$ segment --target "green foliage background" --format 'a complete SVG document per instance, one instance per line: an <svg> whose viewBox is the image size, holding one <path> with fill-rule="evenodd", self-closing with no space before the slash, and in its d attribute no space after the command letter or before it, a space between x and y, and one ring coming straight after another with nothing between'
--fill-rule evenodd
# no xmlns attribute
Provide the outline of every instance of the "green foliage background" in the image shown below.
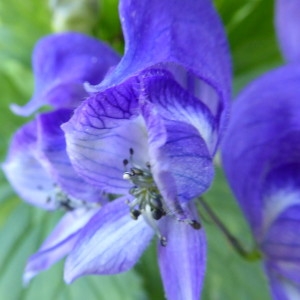
<svg viewBox="0 0 300 300"><path fill-rule="evenodd" d="M155 243L148 249L133 271L115 276L93 276L80 279L70 286L64 284L62 278L63 262L59 263L33 280L27 288L22 287L22 273L28 256L36 251L43 240L60 217L60 213L45 213L22 202L11 189L0 170L0 298L8 300L61 299L65 300L98 299L126 300L143 299L165 299L156 261ZM31 67L31 52L36 41L41 37L52 32L51 25L53 17L47 1L39 0L22 1L18 0L0 1L0 99L0 160L4 160L11 135L26 119L13 115L9 108L10 103L24 104L30 99L33 88L33 81ZM234 69L234 94L258 75L282 63L275 36L273 25L273 0L215 0L216 6L225 24L230 44ZM248 300L257 299L266 300L270 299L266 281L259 262L247 262L238 256L209 218L204 213L204 223L209 243L208 268L202 299L207 300ZM252 238L249 229L241 213L230 192L221 169L217 166L217 174L215 182L205 198L228 227L247 247L251 248ZM117 0L100 0L100 14L94 14L89 33L106 41L121 52L123 44L117 10ZM78 20L76 18L68 25L71 30ZM90 17L86 13L81 21Z"/></svg>

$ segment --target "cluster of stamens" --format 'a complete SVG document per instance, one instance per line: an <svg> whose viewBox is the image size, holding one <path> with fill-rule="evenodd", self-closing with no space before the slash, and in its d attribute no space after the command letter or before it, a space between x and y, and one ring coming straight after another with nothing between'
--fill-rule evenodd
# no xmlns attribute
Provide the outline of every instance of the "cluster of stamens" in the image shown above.
<svg viewBox="0 0 300 300"><path fill-rule="evenodd" d="M77 209L82 208L88 209L96 207L99 204L95 203L90 203L73 197L65 193L60 187L55 184L53 186L53 191L47 197L45 202L49 203L53 202L57 210L58 209L62 209L66 211L73 211Z"/></svg>
<svg viewBox="0 0 300 300"><path fill-rule="evenodd" d="M134 200L128 203L130 210L130 214L133 219L137 220L141 214L147 223L153 228L160 240L162 246L167 246L167 239L160 232L158 225L156 221L161 219L164 216L168 214L168 210L165 205L163 198L160 194L158 189L153 178L151 171L151 167L149 163L143 168L136 166L132 163L132 157L134 153L133 149L131 147L129 150L130 155L130 159L124 159L123 163L125 170L123 174L123 179L130 181L134 186L128 191L134 198ZM199 229L202 227L196 220L183 220L190 225L195 229ZM129 163L131 166L129 170L127 170Z"/></svg>

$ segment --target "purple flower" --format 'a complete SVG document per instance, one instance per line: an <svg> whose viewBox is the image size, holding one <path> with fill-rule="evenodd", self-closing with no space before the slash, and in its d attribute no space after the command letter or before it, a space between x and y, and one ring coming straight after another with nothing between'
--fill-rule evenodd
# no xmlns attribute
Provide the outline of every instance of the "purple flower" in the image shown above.
<svg viewBox="0 0 300 300"><path fill-rule="evenodd" d="M59 259L69 253L77 239L80 230L99 209L100 205L106 202L101 190L89 184L76 174L66 152L66 145L63 131L60 129L60 125L69 120L72 114L72 108L80 103L89 94L82 89L85 81L96 82L102 79L109 67L118 62L118 56L105 45L89 37L75 33L67 33L65 34L51 35L39 41L34 51L33 57L36 85L36 90L33 98L25 107L17 109L19 113L26 114L45 104L57 107L57 109L51 112L38 114L35 119L19 129L14 135L6 161L3 165L3 169L8 179L18 194L26 201L47 210L64 209L66 214L38 251L29 259L24 276L24 282L26 283L39 272L48 268Z"/></svg>
<svg viewBox="0 0 300 300"><path fill-rule="evenodd" d="M268 277L272 295L274 299L281 300L300 299L300 107L299 103L300 87L299 41L300 9L300 2L291 0L285 1L277 0L277 28L280 42L284 53L288 60L293 63L270 72L251 83L239 96L233 108L230 124L223 145L223 164L229 183L251 226L257 245L264 257L264 266Z"/></svg>
<svg viewBox="0 0 300 300"><path fill-rule="evenodd" d="M279 300L298 299L300 295L300 108L299 104L300 86L300 65L282 67L263 76L255 81L241 93L233 107L231 121L222 148L224 168L230 185L250 224L256 241L264 256L264 263L269 279L274 299Z"/></svg>
<svg viewBox="0 0 300 300"><path fill-rule="evenodd" d="M68 283L80 276L88 274L112 274L128 270L135 264L153 236L158 235L158 258L166 294L169 299L199 299L205 270L206 244L203 230L198 230L200 225L193 200L207 190L211 184L214 172L212 160L227 121L231 74L227 44L221 23L210 1L178 0L131 1L123 0L120 4L120 15L126 44L124 56L118 65L96 86L86 86L91 94L76 110L71 120L62 126L66 136L68 154L75 169L86 181L108 193L116 195L117 199L105 205L82 230L75 246L66 261L65 279Z"/></svg>
<svg viewBox="0 0 300 300"><path fill-rule="evenodd" d="M300 62L300 46L299 48L300 40L300 29L299 31L300 23L300 4L299 0L277 0L276 3L276 24L275 22L279 42L281 49L286 60L290 62Z"/></svg>

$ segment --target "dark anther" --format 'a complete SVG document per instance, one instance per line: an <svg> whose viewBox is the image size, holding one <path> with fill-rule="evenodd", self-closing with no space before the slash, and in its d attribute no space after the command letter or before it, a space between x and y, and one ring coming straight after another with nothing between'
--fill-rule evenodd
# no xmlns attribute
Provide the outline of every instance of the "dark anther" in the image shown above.
<svg viewBox="0 0 300 300"><path fill-rule="evenodd" d="M123 165L126 166L127 166L129 162L127 161L129 160L125 159L123 161Z"/></svg>
<svg viewBox="0 0 300 300"><path fill-rule="evenodd" d="M149 170L151 167L151 166L149 162L146 162L146 166Z"/></svg>
<svg viewBox="0 0 300 300"><path fill-rule="evenodd" d="M130 214L132 218L132 219L137 220L141 213L139 210L132 210L130 213Z"/></svg>
<svg viewBox="0 0 300 300"><path fill-rule="evenodd" d="M158 209L153 209L155 210L151 211L151 216L152 214L153 219L157 220L161 219L161 218L164 214L164 212L162 210Z"/></svg>
<svg viewBox="0 0 300 300"><path fill-rule="evenodd" d="M202 226L201 225L198 221L194 220L192 220L190 224L193 228L197 230L201 229Z"/></svg>
<svg viewBox="0 0 300 300"><path fill-rule="evenodd" d="M133 175L142 176L144 175L143 171L137 168L131 168L132 175L135 176Z"/></svg>
<svg viewBox="0 0 300 300"><path fill-rule="evenodd" d="M156 209L161 209L162 211L162 205L161 198L158 196L154 198L152 196L150 199L150 203L151 207L155 208Z"/></svg>
<svg viewBox="0 0 300 300"><path fill-rule="evenodd" d="M166 237L161 236L163 237L160 238L160 242L161 246L166 247L167 245L167 241Z"/></svg>
<svg viewBox="0 0 300 300"><path fill-rule="evenodd" d="M73 207L71 202L70 199L64 199L66 200L62 200L60 203L60 206L67 211L73 211L74 209L74 207Z"/></svg>
<svg viewBox="0 0 300 300"><path fill-rule="evenodd" d="M130 155L133 155L134 154L134 150L131 148L129 149Z"/></svg>

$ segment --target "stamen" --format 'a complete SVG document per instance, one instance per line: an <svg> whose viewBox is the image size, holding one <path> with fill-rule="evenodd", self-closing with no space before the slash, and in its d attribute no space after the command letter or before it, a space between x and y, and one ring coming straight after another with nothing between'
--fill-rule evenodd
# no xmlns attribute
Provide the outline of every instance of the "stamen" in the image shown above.
<svg viewBox="0 0 300 300"><path fill-rule="evenodd" d="M144 174L142 170L137 168L133 168L135 167L131 168L132 176L143 176Z"/></svg>
<svg viewBox="0 0 300 300"><path fill-rule="evenodd" d="M131 209L130 214L132 218L132 219L137 220L138 218L141 214L142 213L138 210L134 210L136 209L132 210Z"/></svg>
<svg viewBox="0 0 300 300"><path fill-rule="evenodd" d="M99 203L90 203L73 197L64 192L55 182L53 185L53 189L50 194L46 197L46 202L49 203L53 202L55 210L56 209L63 209L66 211L72 211L79 208L84 208L89 209L100 206L99 205Z"/></svg>
<svg viewBox="0 0 300 300"><path fill-rule="evenodd" d="M152 195L152 197L150 197L150 204L153 208L157 209L161 209L161 210L163 209L162 200L161 196L159 195Z"/></svg>
<svg viewBox="0 0 300 300"><path fill-rule="evenodd" d="M138 200L140 199L135 199L132 201L127 200L126 203L129 207L131 210L135 208L134 207L138 205L140 201Z"/></svg>
<svg viewBox="0 0 300 300"><path fill-rule="evenodd" d="M157 220L161 219L164 215L164 212L162 210L156 209L158 210L154 210L153 209L152 214L153 219Z"/></svg>
<svg viewBox="0 0 300 300"><path fill-rule="evenodd" d="M131 180L132 175L131 174L130 172L124 172L123 175L123 179L126 180Z"/></svg>
<svg viewBox="0 0 300 300"><path fill-rule="evenodd" d="M146 205L145 208L142 213L143 216L148 225L154 230L160 241L161 245L165 247L167 244L167 238L161 234L161 233L158 226L157 221L152 218L152 214L150 205Z"/></svg>
<svg viewBox="0 0 300 300"><path fill-rule="evenodd" d="M138 196L139 192L139 188L135 186L131 188L130 187L129 193L134 196Z"/></svg>
<svg viewBox="0 0 300 300"><path fill-rule="evenodd" d="M71 200L68 198L66 198L61 200L59 205L61 205L59 206L67 211L73 211L75 208L75 206L72 206L75 204L72 204Z"/></svg>
<svg viewBox="0 0 300 300"><path fill-rule="evenodd" d="M201 222L200 224L199 222L195 220L191 220L189 224L190 225L195 229L198 230L202 228Z"/></svg>
<svg viewBox="0 0 300 300"><path fill-rule="evenodd" d="M166 247L167 245L167 241L166 237L161 236L163 237L160 238L160 242L161 246Z"/></svg>
<svg viewBox="0 0 300 300"><path fill-rule="evenodd" d="M123 162L124 167L127 167L130 163L130 171L125 170L123 174L123 179L130 181L134 186L128 191L134 198L132 202L127 201L132 219L137 220L141 214L147 223L155 232L160 241L160 244L165 247L167 244L167 239L160 231L157 221L161 219L163 216L170 215L175 218L180 222L183 222L191 226L195 229L201 229L201 224L197 221L189 218L179 203L171 203L171 207L165 204L162 196L161 196L152 176L150 163L148 161L144 168L133 164L133 157L134 151L131 147L129 150L130 155L129 159L124 159Z"/></svg>
<svg viewBox="0 0 300 300"><path fill-rule="evenodd" d="M162 219L160 218L166 215L166 214L163 208L162 199L160 195L152 195L150 198L150 204L152 211L152 217L156 220Z"/></svg>
<svg viewBox="0 0 300 300"><path fill-rule="evenodd" d="M198 230L202 228L202 227L201 223L196 220L190 219L186 217L184 218L178 218L177 216L177 220L180 222L186 223L186 224L190 225L193 229Z"/></svg>
<svg viewBox="0 0 300 300"><path fill-rule="evenodd" d="M133 219L137 220L140 215L143 215L144 219L147 223L155 232L159 239L162 246L167 246L167 238L163 236L160 232L157 222L162 216L166 215L163 207L162 200L161 196L159 195L150 170L150 164L146 162L146 168L144 169L133 165L133 157L134 151L131 147L129 150L130 155L130 159L124 159L123 164L125 168L127 167L130 162L131 166L130 171L125 170L123 174L123 179L130 181L135 185L129 190L130 194L136 198L132 202L126 201L130 209L130 214Z"/></svg>
<svg viewBox="0 0 300 300"><path fill-rule="evenodd" d="M126 167L128 165L129 161L126 159L124 159L123 162L124 167Z"/></svg>
<svg viewBox="0 0 300 300"><path fill-rule="evenodd" d="M189 217L185 211L183 209L178 203L173 204L175 205L173 205L174 207L170 209L171 208L166 209L166 207L164 210L167 215L170 215L176 218L178 222L182 222L187 224L191 226L195 229L198 230L202 228L202 225L197 220L191 219Z"/></svg>

